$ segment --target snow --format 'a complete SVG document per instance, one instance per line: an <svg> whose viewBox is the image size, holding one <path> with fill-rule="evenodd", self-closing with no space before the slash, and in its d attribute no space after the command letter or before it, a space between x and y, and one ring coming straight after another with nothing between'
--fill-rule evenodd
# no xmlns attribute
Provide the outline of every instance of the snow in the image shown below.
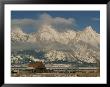
<svg viewBox="0 0 110 87"><path fill-rule="evenodd" d="M25 33L20 29L19 28L14 30L13 28L14 31L12 31L11 36L12 41L24 42L29 43L40 43L41 41L45 43L46 40L49 43L56 43L56 42L61 45L63 45L63 44L68 47L69 51L71 49L74 49L70 51L72 52L67 52L63 50L62 51L58 51L58 50L52 48L54 50L46 50L45 55L44 53L44 57L48 60L46 61L74 61L78 60L89 63L94 63L98 62L96 61L97 59L100 60L100 46L99 48L100 42L100 34L96 33L95 30L93 30L91 26L86 27L83 31L76 31L68 29L67 31L59 32L50 26L44 25L38 32L31 34L27 34ZM24 59L19 56L15 56L17 57L12 58L12 61L18 62L16 61L20 60ZM46 60L42 60L36 59L35 58L27 56L27 58L29 57L31 60L36 61L44 61ZM51 47L50 45L45 47L45 48L50 47L51 49ZM72 48L72 46L76 46L74 47ZM40 45L42 46L41 43Z"/></svg>

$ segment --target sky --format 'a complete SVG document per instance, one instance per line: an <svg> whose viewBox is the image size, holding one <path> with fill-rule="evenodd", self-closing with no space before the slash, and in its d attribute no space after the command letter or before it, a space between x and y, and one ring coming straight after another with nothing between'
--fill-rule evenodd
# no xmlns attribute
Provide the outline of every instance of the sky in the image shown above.
<svg viewBox="0 0 110 87"><path fill-rule="evenodd" d="M28 33L35 32L39 29L40 29L42 25L49 25L53 26L56 30L61 31L63 31L67 29L82 30L86 27L88 26L92 26L93 29L98 33L100 33L100 11L12 11L11 14L11 19L12 27L20 27L24 31Z"/></svg>

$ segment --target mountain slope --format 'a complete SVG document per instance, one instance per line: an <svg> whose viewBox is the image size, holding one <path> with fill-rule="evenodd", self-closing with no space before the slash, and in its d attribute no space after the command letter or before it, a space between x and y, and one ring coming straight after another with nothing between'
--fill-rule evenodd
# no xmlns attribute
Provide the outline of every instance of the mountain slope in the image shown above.
<svg viewBox="0 0 110 87"><path fill-rule="evenodd" d="M46 62L63 61L73 62L84 63L95 63L99 64L100 60L100 34L96 33L92 28L91 26L86 27L83 31L76 31L68 29L67 31L61 32L56 31L52 26L48 26L44 25L38 32L32 34L28 34L24 33L21 29L18 29L14 31L12 31L11 36L12 43L11 41L12 47L12 52L22 50L28 50L32 49L33 50L37 50L41 52L43 52L43 54L42 58L46 58L45 59ZM39 58L38 55L37 58Z"/></svg>

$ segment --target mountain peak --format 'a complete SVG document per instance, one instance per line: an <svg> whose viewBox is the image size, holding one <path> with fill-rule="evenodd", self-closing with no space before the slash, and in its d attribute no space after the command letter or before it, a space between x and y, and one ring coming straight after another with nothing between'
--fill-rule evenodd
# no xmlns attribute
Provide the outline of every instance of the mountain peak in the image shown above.
<svg viewBox="0 0 110 87"><path fill-rule="evenodd" d="M13 29L12 32L12 33L19 34L24 34L24 32L19 28L15 28L17 29Z"/></svg>
<svg viewBox="0 0 110 87"><path fill-rule="evenodd" d="M89 32L94 32L93 28L91 26L87 26L84 30L84 31Z"/></svg>
<svg viewBox="0 0 110 87"><path fill-rule="evenodd" d="M88 26L85 28L89 29L92 29L92 26Z"/></svg>

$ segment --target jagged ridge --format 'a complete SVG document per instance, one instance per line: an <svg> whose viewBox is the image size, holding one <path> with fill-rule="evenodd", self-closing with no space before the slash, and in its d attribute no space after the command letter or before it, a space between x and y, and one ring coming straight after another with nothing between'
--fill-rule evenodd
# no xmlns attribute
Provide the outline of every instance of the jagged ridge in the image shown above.
<svg viewBox="0 0 110 87"><path fill-rule="evenodd" d="M100 34L96 33L92 28L91 26L86 27L83 31L80 31L68 30L64 32L59 32L54 29L50 26L48 26L44 25L39 31L33 34L28 34L24 33L21 29L17 29L16 31L12 31L11 35L12 45L13 43L15 47L16 43L18 47L16 48L19 48L19 45L22 49L22 46L18 44L21 43L22 43L26 46L27 42L28 43L27 48L28 48L29 44L36 44L34 45L35 49L39 50L40 49L40 51L45 51L44 57L47 59L44 61L79 61L80 63L84 62L91 63L99 63L100 57ZM37 48L39 47L39 49ZM40 48L41 47L41 50Z"/></svg>

